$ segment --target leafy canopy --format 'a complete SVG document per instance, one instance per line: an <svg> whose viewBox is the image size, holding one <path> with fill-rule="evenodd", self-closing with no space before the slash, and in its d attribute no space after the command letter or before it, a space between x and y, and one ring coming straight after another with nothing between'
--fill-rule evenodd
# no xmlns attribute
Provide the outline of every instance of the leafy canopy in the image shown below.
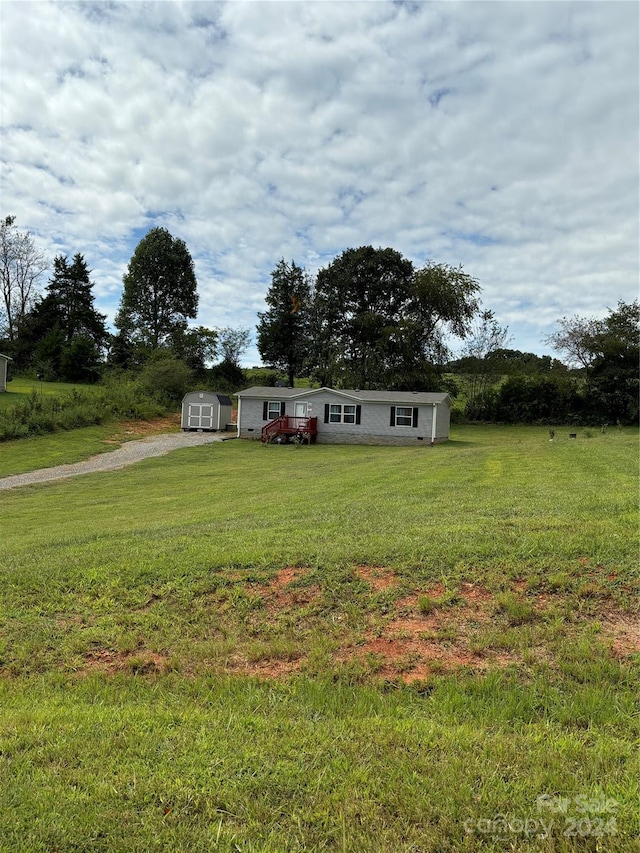
<svg viewBox="0 0 640 853"><path fill-rule="evenodd" d="M170 344L172 337L180 327L186 328L186 320L196 316L198 304L197 284L193 261L184 241L171 235L167 229L155 226L139 242L129 263L127 273L123 276L124 289L115 324L125 338L151 351Z"/></svg>

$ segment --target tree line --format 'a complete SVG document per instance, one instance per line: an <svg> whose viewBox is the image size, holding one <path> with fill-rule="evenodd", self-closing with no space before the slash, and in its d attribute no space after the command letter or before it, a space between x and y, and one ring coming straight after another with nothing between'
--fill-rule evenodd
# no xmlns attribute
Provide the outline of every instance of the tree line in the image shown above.
<svg viewBox="0 0 640 853"><path fill-rule="evenodd" d="M151 388L158 381L175 397L184 385L205 377L208 364L219 358L216 370L222 383L228 385L244 381L239 360L251 341L249 329L223 327L213 329L188 324L197 317L198 295L193 261L184 241L174 237L164 228L152 228L138 243L123 279L123 289L113 333L108 330L105 315L96 310L90 270L83 255L77 252L72 258L56 256L48 283L42 291L38 284L50 267L29 233L17 230L14 217L7 217L0 224L0 274L2 282L2 300L0 304L0 351L12 358L12 369L18 373L31 373L49 381L99 382L107 370L125 370L140 373Z"/></svg>
<svg viewBox="0 0 640 853"><path fill-rule="evenodd" d="M345 250L312 276L294 261L280 260L273 270L265 298L267 309L259 314L255 338L263 363L272 371L260 377L260 385L280 380L292 386L297 379L338 388L446 391L462 401L465 419L517 422L563 422L636 423L638 418L639 305L621 302L602 319L562 318L546 342L561 358L508 349L509 333L481 303L479 282L461 268L431 261L418 268L394 249L364 246ZM12 216L0 222L2 295L0 307L0 351L12 357L16 372L32 372L52 380L98 382L107 371L124 370L137 374L150 390L159 389L177 398L194 383L232 393L252 380L239 363L252 338L249 329L196 327L198 296L193 260L185 243L163 228L153 227L139 242L128 264L113 334L106 327L106 317L95 309L91 273L82 254L55 257L48 284L41 293L39 282L49 266L28 232L19 232ZM456 359L451 351L454 341L461 352Z"/></svg>

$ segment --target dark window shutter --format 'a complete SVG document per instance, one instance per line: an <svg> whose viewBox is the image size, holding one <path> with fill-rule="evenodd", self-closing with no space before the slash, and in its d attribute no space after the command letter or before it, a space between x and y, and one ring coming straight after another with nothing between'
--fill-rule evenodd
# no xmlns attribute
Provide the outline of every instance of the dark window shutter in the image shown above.
<svg viewBox="0 0 640 853"><path fill-rule="evenodd" d="M355 424L360 426L361 422L361 405L357 405L356 407L355 420Z"/></svg>
<svg viewBox="0 0 640 853"><path fill-rule="evenodd" d="M263 407L263 420L267 420L268 416L268 402L264 400Z"/></svg>
<svg viewBox="0 0 640 853"><path fill-rule="evenodd" d="M325 404L324 409L324 423L328 423L329 421L329 404Z"/></svg>
<svg viewBox="0 0 640 853"><path fill-rule="evenodd" d="M417 429L418 423L418 414L419 410L416 406L413 409L413 421L412 426Z"/></svg>
<svg viewBox="0 0 640 853"><path fill-rule="evenodd" d="M285 401L281 401L280 406L280 415L281 417L285 415L286 404Z"/></svg>
<svg viewBox="0 0 640 853"><path fill-rule="evenodd" d="M396 408L395 406L391 406L390 413L390 426L395 426L396 424Z"/></svg>

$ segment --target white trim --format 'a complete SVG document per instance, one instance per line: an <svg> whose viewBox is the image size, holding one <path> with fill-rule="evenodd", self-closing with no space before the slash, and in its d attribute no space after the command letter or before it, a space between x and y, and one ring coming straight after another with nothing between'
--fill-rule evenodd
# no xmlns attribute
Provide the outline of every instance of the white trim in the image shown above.
<svg viewBox="0 0 640 853"><path fill-rule="evenodd" d="M437 431L436 427L437 419L437 403L433 403L432 419L431 434L431 444L435 443Z"/></svg>

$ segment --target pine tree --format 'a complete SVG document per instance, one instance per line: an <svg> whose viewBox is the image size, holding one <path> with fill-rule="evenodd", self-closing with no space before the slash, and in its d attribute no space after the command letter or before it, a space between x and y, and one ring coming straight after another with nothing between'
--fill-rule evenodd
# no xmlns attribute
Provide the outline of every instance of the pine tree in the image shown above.
<svg viewBox="0 0 640 853"><path fill-rule="evenodd" d="M269 307L268 311L258 314L259 322L257 328L257 345L263 361L270 366L285 371L288 378L289 386L293 387L295 377L300 375L304 365L309 345L310 286L306 272L293 261L289 265L281 258L271 275L272 282L265 299Z"/></svg>
<svg viewBox="0 0 640 853"><path fill-rule="evenodd" d="M77 253L71 263L63 255L54 259L54 272L43 297L37 301L33 309L26 315L20 328L21 362L34 363L48 378L69 381L94 381L98 378L108 334L105 324L106 316L96 311L89 270L82 254Z"/></svg>

